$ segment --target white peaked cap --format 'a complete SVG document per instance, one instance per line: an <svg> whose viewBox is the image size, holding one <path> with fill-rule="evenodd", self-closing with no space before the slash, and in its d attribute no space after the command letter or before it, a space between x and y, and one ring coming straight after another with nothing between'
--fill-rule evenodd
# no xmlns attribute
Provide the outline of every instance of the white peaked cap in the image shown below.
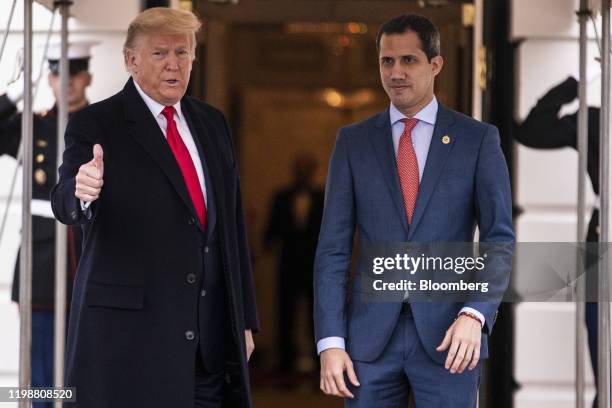
<svg viewBox="0 0 612 408"><path fill-rule="evenodd" d="M68 43L68 59L72 60L75 59L86 59L91 57L91 47L99 44L99 42L93 41L76 41ZM61 55L61 44L57 43L49 44L49 47L47 51L47 60L59 60Z"/></svg>

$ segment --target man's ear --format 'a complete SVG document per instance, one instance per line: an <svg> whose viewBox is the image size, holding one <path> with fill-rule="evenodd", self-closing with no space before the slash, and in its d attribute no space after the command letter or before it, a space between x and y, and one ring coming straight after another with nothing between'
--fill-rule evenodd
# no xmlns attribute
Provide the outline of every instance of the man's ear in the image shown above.
<svg viewBox="0 0 612 408"><path fill-rule="evenodd" d="M132 50L128 49L126 52L126 64L129 72L137 72L138 66L138 62L136 57L136 53Z"/></svg>
<svg viewBox="0 0 612 408"><path fill-rule="evenodd" d="M434 76L438 75L441 71L444 63L443 57L440 55L433 57L431 60L432 71Z"/></svg>

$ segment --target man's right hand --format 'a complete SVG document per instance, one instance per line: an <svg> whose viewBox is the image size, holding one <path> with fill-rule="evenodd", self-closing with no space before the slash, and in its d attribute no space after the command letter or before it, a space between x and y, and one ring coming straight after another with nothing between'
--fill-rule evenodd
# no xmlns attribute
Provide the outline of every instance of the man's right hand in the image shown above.
<svg viewBox="0 0 612 408"><path fill-rule="evenodd" d="M348 354L345 350L337 348L329 348L320 353L321 365L321 375L320 388L325 394L339 397L354 398L354 396L346 386L344 379L344 371L346 371L349 381L356 387L360 386L353 367L353 364Z"/></svg>
<svg viewBox="0 0 612 408"><path fill-rule="evenodd" d="M91 161L80 166L78 173L76 176L76 185L75 196L85 202L92 202L98 199L103 183L104 164L103 163L103 150L100 144L96 144L93 148L93 158Z"/></svg>

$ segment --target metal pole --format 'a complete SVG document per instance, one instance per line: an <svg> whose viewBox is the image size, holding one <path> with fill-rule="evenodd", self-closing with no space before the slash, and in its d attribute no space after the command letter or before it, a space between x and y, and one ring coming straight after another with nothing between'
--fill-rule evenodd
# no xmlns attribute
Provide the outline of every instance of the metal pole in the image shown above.
<svg viewBox="0 0 612 408"><path fill-rule="evenodd" d="M588 6L588 0L581 0L578 15L580 28L579 67L579 88L578 93L580 105L578 115L578 138L577 145L579 157L578 166L577 221L577 242L584 242L585 190L587 167L587 155L588 117L586 71L587 61L587 24L590 13ZM586 339L584 330L585 324L585 276L577 275L576 298L576 348L575 352L576 374L575 381L576 401L575 408L584 408L585 368L585 360L584 355ZM578 255L576 271L584 270L585 266L581 264L583 260ZM581 245L577 245L577 252L581 250Z"/></svg>
<svg viewBox="0 0 612 408"><path fill-rule="evenodd" d="M610 167L609 163L610 149L610 65L610 0L602 0L602 66L601 112L600 123L600 188L601 202L600 221L600 240L605 246L610 240ZM597 387L599 408L610 408L610 356L611 352L610 333L610 298L608 268L610 257L607 251L604 251L600 258L599 269L598 294L598 378Z"/></svg>
<svg viewBox="0 0 612 408"><path fill-rule="evenodd" d="M48 50L53 28L56 14L55 10L53 9L50 22L49 27L47 31L45 43L44 48L43 57L40 64L34 85L33 97L33 101L35 101L37 96L38 91L40 82L47 59Z"/></svg>
<svg viewBox="0 0 612 408"><path fill-rule="evenodd" d="M16 4L17 0L14 0L12 4L8 19L7 25L2 41L0 48L0 60L1 62L6 43L8 35L9 35L11 23L13 18Z"/></svg>
<svg viewBox="0 0 612 408"><path fill-rule="evenodd" d="M32 176L33 134L32 95L32 0L24 0L24 84L22 122L23 164L22 218L22 239L20 253L20 291L19 295L20 313L20 360L19 387L29 388L31 384L31 320L32 306L31 301L32 259L31 219ZM30 404L28 400L23 400L19 402L19 408L27 408Z"/></svg>
<svg viewBox="0 0 612 408"><path fill-rule="evenodd" d="M56 221L55 260L55 305L54 328L54 385L61 388L64 384L64 366L66 319L66 300L67 262L66 258L67 250L67 230L65 225ZM60 96L57 102L58 110L57 135L57 168L61 164L64 147L64 133L68 117L68 93L67 93L69 77L68 54L68 20L71 1L56 1L55 5L59 6L61 17L61 49L59 70L60 80ZM62 402L57 402L53 405L57 408L62 406Z"/></svg>
<svg viewBox="0 0 612 408"><path fill-rule="evenodd" d="M0 244L2 241L10 208L13 199L16 183L17 176L22 163L22 148L23 143L20 142L16 159L16 161L8 196L5 210L2 217L2 221L0 223ZM49 28L47 32L43 56L44 56L39 66L38 73L34 82L34 89L32 93L32 101L36 101L37 92L39 88L40 81L47 56L48 49L50 38L52 33L52 29L55 18L55 12L53 12ZM0 60L1 58L1 51L0 53Z"/></svg>

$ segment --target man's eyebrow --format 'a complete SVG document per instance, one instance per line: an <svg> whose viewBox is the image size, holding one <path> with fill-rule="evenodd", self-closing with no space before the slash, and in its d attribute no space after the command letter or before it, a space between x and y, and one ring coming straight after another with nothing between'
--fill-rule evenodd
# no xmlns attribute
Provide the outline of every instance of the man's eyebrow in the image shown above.
<svg viewBox="0 0 612 408"><path fill-rule="evenodd" d="M399 58L410 57L417 58L419 57L415 54L409 53L401 55L397 56L385 55L380 55L380 58Z"/></svg>

